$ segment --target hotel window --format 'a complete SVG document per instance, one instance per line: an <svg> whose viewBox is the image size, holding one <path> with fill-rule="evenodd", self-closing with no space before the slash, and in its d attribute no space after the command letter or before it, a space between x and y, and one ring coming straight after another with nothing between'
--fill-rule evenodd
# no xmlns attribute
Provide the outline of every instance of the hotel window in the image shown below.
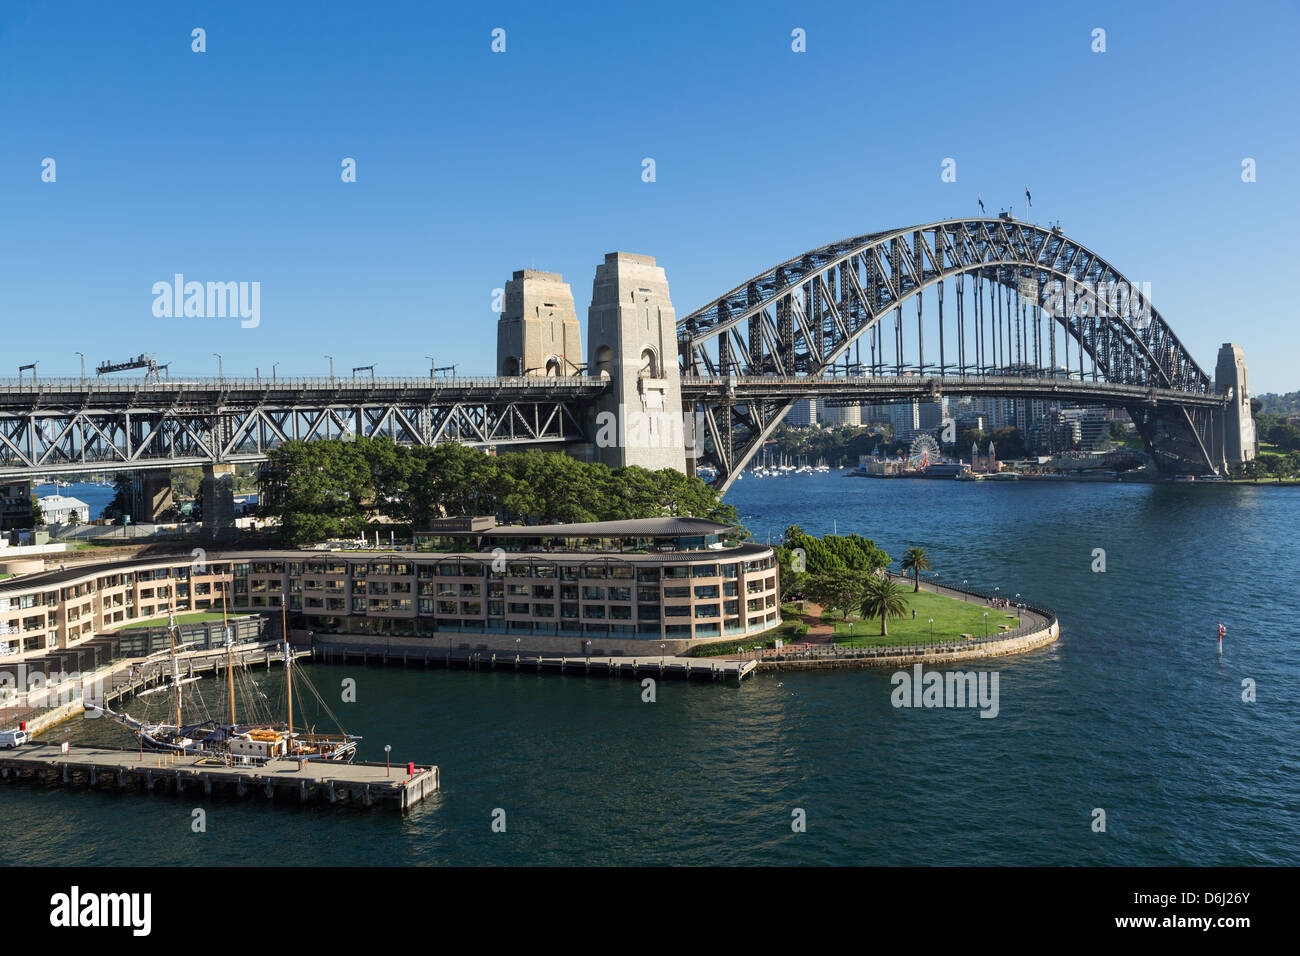
<svg viewBox="0 0 1300 956"><path fill-rule="evenodd" d="M508 604L508 612L511 614L520 614L524 615L528 614L529 606L527 603L521 603L513 602Z"/></svg>
<svg viewBox="0 0 1300 956"><path fill-rule="evenodd" d="M532 607L532 616L538 618L554 618L555 614L555 606L552 604L534 604Z"/></svg>
<svg viewBox="0 0 1300 956"><path fill-rule="evenodd" d="M421 598L418 602L418 612L421 614L433 614L433 600Z"/></svg>
<svg viewBox="0 0 1300 956"><path fill-rule="evenodd" d="M733 580L734 581L725 581L723 585L723 592L724 596L733 597L737 595L738 591L737 586L737 582Z"/></svg>
<svg viewBox="0 0 1300 956"><path fill-rule="evenodd" d="M683 579L690 577L690 568L687 566L672 566L664 568L664 579Z"/></svg>
<svg viewBox="0 0 1300 956"><path fill-rule="evenodd" d="M719 616L719 605L715 603L710 604L705 604L697 605L695 609L695 616L698 618L715 618Z"/></svg>
<svg viewBox="0 0 1300 956"><path fill-rule="evenodd" d="M482 613L482 604L478 601L466 601L461 603L461 613L466 616L479 617Z"/></svg>
<svg viewBox="0 0 1300 956"><path fill-rule="evenodd" d="M385 576L392 574L391 567L388 563L375 563L370 566L370 573L374 575Z"/></svg>
<svg viewBox="0 0 1300 956"><path fill-rule="evenodd" d="M610 616L612 619L627 620L631 620L631 608L627 606L614 605L610 607Z"/></svg>
<svg viewBox="0 0 1300 956"><path fill-rule="evenodd" d="M555 578L555 566L551 565L536 565L535 570L536 576L540 578Z"/></svg>
<svg viewBox="0 0 1300 956"><path fill-rule="evenodd" d="M510 584L505 588L508 595L514 597L525 597L530 596L530 585Z"/></svg>
<svg viewBox="0 0 1300 956"><path fill-rule="evenodd" d="M481 585L476 583L462 583L460 587L460 597L481 597Z"/></svg>
<svg viewBox="0 0 1300 956"><path fill-rule="evenodd" d="M622 565L618 565L611 568L609 576L613 579L625 580L629 580L633 578L634 574L633 567Z"/></svg>
<svg viewBox="0 0 1300 956"><path fill-rule="evenodd" d="M588 605L583 607L583 617L591 619L605 619L605 608L600 605Z"/></svg>
<svg viewBox="0 0 1300 956"><path fill-rule="evenodd" d="M504 603L500 601L488 601L488 615L495 617L501 617L504 613Z"/></svg>
<svg viewBox="0 0 1300 956"><path fill-rule="evenodd" d="M533 596L540 599L550 600L554 599L554 585L538 585L533 587Z"/></svg>
<svg viewBox="0 0 1300 956"><path fill-rule="evenodd" d="M532 577L532 565L524 563L516 563L508 565L508 573L509 577L524 578Z"/></svg>
<svg viewBox="0 0 1300 956"><path fill-rule="evenodd" d="M582 596L583 600L604 600L606 595L605 588L601 587L585 586L582 589Z"/></svg>
<svg viewBox="0 0 1300 956"><path fill-rule="evenodd" d="M664 607L664 615L667 617L683 617L690 616L691 610L690 605L670 605Z"/></svg>
<svg viewBox="0 0 1300 956"><path fill-rule="evenodd" d="M561 586L561 599L568 601L578 601L579 589L577 585L565 584Z"/></svg>
<svg viewBox="0 0 1300 956"><path fill-rule="evenodd" d="M639 620L659 620L661 615L661 608L657 605L640 604L638 607L638 613L637 615Z"/></svg>
<svg viewBox="0 0 1300 956"><path fill-rule="evenodd" d="M366 611L366 599L363 597L354 597L352 600L352 608L354 612L363 613Z"/></svg>
<svg viewBox="0 0 1300 956"><path fill-rule="evenodd" d="M560 573L560 579L564 581L576 581L579 576L579 570L577 566L571 565L563 565L559 567Z"/></svg>
<svg viewBox="0 0 1300 956"><path fill-rule="evenodd" d="M478 562L471 562L467 561L461 563L461 575L468 577L481 577L483 574L484 566Z"/></svg>
<svg viewBox="0 0 1300 956"><path fill-rule="evenodd" d="M458 613L457 601L438 601L436 607L436 612L440 615L454 615Z"/></svg>
<svg viewBox="0 0 1300 956"><path fill-rule="evenodd" d="M576 619L579 615L578 605L571 603L565 603L561 605L561 617L567 619Z"/></svg>
<svg viewBox="0 0 1300 956"><path fill-rule="evenodd" d="M586 578L595 579L604 579L607 575L607 568L602 565L584 565L582 569L582 576Z"/></svg>
<svg viewBox="0 0 1300 956"><path fill-rule="evenodd" d="M692 566L692 577L714 577L718 576L718 566L714 564Z"/></svg>
<svg viewBox="0 0 1300 956"><path fill-rule="evenodd" d="M724 602L724 611L726 615L731 616L737 615L739 612L739 602L735 600Z"/></svg>
<svg viewBox="0 0 1300 956"><path fill-rule="evenodd" d="M719 597L719 588L715 585L704 585L694 587L694 597L697 599L715 599Z"/></svg>
<svg viewBox="0 0 1300 956"><path fill-rule="evenodd" d="M637 588L638 601L645 602L658 602L660 595L658 586L641 586Z"/></svg>
<svg viewBox="0 0 1300 956"><path fill-rule="evenodd" d="M658 582L660 579L660 572L658 568L640 568L637 572L637 580L641 582Z"/></svg>
<svg viewBox="0 0 1300 956"><path fill-rule="evenodd" d="M353 578L363 578L367 576L367 565L363 564L353 564L351 567L351 574Z"/></svg>
<svg viewBox="0 0 1300 956"><path fill-rule="evenodd" d="M664 597L668 599L672 599L689 598L691 590L689 586L666 586L663 590Z"/></svg>

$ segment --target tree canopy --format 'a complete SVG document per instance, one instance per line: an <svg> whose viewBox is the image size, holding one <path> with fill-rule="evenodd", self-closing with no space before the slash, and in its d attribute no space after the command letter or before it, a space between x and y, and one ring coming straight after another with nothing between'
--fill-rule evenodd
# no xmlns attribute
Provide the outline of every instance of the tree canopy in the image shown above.
<svg viewBox="0 0 1300 956"><path fill-rule="evenodd" d="M652 471L634 466L612 469L602 464L583 462L562 453L532 449L496 457L457 442L415 447L399 445L386 438L284 443L271 451L262 472L261 514L279 519L285 543L300 544L335 537L357 537L369 522L384 519L423 530L431 519L446 516L494 515L504 522L529 523L579 522L668 516L699 517L737 525L737 512L703 481L670 469Z"/></svg>

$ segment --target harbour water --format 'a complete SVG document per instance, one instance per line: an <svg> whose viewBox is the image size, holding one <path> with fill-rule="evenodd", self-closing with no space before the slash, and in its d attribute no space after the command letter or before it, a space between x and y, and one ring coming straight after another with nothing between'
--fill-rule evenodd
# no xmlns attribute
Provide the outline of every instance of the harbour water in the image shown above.
<svg viewBox="0 0 1300 956"><path fill-rule="evenodd" d="M897 558L911 544L925 545L942 582L967 583L1053 606L1062 618L1062 641L1039 652L969 665L1000 673L1000 708L996 719L981 719L976 709L896 709L888 672L840 671L760 675L741 686L662 681L648 704L638 681L593 677L310 664L312 679L361 743L360 759L418 760L440 765L443 790L405 816L260 802L0 785L0 862L118 864L1300 864L1300 701L1296 692L1300 607L1293 574L1299 559L1300 494L1267 487L852 480L837 472L741 481L728 496L759 541L795 522L809 532L863 533ZM59 728L53 739L131 745L107 721L77 720ZM207 808L207 832L193 833L191 811ZM356 703L338 703L345 679L356 680ZM1228 624L1222 659L1217 656L1215 626ZM807 832L791 831L796 808L806 812ZM1095 808L1106 811L1106 832L1092 830ZM1243 702L1243 679L1255 682L1257 701ZM493 832L496 810L505 810L506 832Z"/></svg>

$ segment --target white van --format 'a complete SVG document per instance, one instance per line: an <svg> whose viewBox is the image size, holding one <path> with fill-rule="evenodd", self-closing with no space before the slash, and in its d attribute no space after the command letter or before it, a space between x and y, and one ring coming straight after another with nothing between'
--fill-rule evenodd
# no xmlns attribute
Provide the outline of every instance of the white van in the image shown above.
<svg viewBox="0 0 1300 956"><path fill-rule="evenodd" d="M11 730L9 731L0 731L0 748L7 749L12 749L27 743L30 738L28 732L24 730Z"/></svg>

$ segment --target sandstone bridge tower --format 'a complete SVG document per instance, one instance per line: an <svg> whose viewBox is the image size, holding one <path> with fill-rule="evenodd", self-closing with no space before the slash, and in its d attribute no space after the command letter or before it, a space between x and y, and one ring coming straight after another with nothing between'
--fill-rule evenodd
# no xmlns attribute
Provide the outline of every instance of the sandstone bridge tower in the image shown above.
<svg viewBox="0 0 1300 956"><path fill-rule="evenodd" d="M560 274L528 270L514 272L512 279L506 283L503 310L498 323L497 374L503 376L571 376L581 374L581 335L571 290Z"/></svg>
<svg viewBox="0 0 1300 956"><path fill-rule="evenodd" d="M612 385L595 407L596 420L590 431L595 437L594 457L612 467L635 465L654 470L669 468L686 472L686 444L690 436L685 436L675 314L665 273L653 257L614 251L597 267L588 317L588 374L608 379Z"/></svg>

